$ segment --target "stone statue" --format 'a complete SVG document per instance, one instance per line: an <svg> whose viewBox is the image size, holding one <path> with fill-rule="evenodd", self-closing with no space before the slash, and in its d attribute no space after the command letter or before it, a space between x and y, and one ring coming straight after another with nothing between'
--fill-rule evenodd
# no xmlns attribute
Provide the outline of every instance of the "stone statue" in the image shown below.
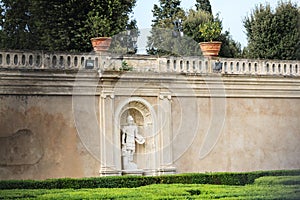
<svg viewBox="0 0 300 200"><path fill-rule="evenodd" d="M143 144L145 143L145 139L140 135L138 133L138 129L134 122L134 120L132 116L130 114L127 119L127 122L128 124L122 128L122 148L123 164L124 170L135 170L137 169L137 165L133 162L133 156L135 152L135 142L137 142L139 144Z"/></svg>

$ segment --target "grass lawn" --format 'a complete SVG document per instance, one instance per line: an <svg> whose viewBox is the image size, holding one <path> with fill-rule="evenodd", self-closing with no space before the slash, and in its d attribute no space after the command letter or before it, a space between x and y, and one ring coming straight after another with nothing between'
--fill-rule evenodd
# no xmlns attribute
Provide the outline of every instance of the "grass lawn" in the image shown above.
<svg viewBox="0 0 300 200"><path fill-rule="evenodd" d="M263 199L300 199L300 176L277 176L275 177L263 177L256 179L254 184L242 186L214 185L194 184L174 184L166 185L168 184L151 185L135 188L114 188L110 189L106 188L88 189L54 189L50 190L44 189L40 189L36 190L32 189L20 190L22 189L14 190L0 190L0 199L228 199L256 199L254 200Z"/></svg>

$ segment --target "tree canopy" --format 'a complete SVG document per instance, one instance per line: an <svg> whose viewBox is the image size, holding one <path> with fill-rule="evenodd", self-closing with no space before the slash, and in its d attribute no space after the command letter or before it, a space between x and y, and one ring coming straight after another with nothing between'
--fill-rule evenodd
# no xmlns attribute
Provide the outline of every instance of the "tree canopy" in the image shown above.
<svg viewBox="0 0 300 200"><path fill-rule="evenodd" d="M147 51L149 54L160 55L172 55L191 56L202 55L198 43L204 41L204 39L199 30L201 25L209 21L215 21L221 25L222 23L218 16L214 17L211 12L211 6L209 0L197 0L196 9L197 10L191 9L186 13L180 6L180 0L160 0L160 5L154 5L153 14L154 18L152 26L151 35L148 39L148 47ZM227 57L237 57L241 55L240 44L232 39L228 31L216 38L223 43L220 56Z"/></svg>
<svg viewBox="0 0 300 200"><path fill-rule="evenodd" d="M52 51L79 51L83 52L91 50L90 38L98 36L112 36L126 29L127 25L131 23L129 17L137 0L112 0L108 1L98 0L85 1L79 0L66 0L62 1L52 0L2 0L1 11L0 37L1 41L0 48L9 49L49 50Z"/></svg>
<svg viewBox="0 0 300 200"><path fill-rule="evenodd" d="M211 5L209 0L196 0L197 3L195 4L197 12L198 10L202 10L207 12L211 14L212 16L212 10Z"/></svg>
<svg viewBox="0 0 300 200"><path fill-rule="evenodd" d="M90 38L98 36L113 36L124 31L120 36L120 42L115 46L123 46L126 41L122 40L126 29L137 29L136 20L130 20L129 16L137 0L91 0L87 1L77 0L1 0L0 5L0 49L17 49L84 52L91 51ZM290 1L281 1L274 10L268 5L259 4L243 21L249 45L244 50L244 57L251 58L278 59L300 59L300 9L297 4ZM218 18L213 16L210 0L196 0L196 10L192 9L187 12L180 6L182 0L159 0L159 4L155 5L152 10L154 19L153 21L151 35L148 39L147 50L149 54L167 55L171 54L180 55L200 55L199 48L194 45L203 40L198 31L200 25L209 20L216 20L222 23ZM222 42L220 57L237 57L241 55L240 44L231 37L229 31L224 31L218 39ZM132 47L132 52L136 52L136 47ZM138 34L137 30L134 35Z"/></svg>
<svg viewBox="0 0 300 200"><path fill-rule="evenodd" d="M201 36L199 29L201 25L209 21L210 21L214 20L212 15L208 12L201 9L197 10L190 9L187 15L187 18L183 23L184 30L185 34L186 34L191 37L197 42L203 42L204 40Z"/></svg>
<svg viewBox="0 0 300 200"><path fill-rule="evenodd" d="M153 10L152 9L154 19L152 25L151 36L148 37L147 46L147 53L157 55L185 55L191 51L183 47L191 47L191 45L186 45L192 42L190 38L184 37L180 37L182 30L181 23L186 17L184 10L180 7L181 1L179 0L160 0L159 5L155 4Z"/></svg>
<svg viewBox="0 0 300 200"><path fill-rule="evenodd" d="M276 59L289 59L291 60L296 59L300 60L300 8L295 4L290 2L280 2L275 10L272 10L269 4L265 5L261 4L255 7L251 14L245 18L243 22L245 27L248 40L248 46L245 53L246 57L251 58Z"/></svg>

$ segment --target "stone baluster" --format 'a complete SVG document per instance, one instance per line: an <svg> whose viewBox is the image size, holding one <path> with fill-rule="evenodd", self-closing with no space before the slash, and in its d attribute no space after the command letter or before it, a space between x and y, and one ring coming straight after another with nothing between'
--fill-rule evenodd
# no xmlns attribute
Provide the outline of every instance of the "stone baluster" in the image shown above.
<svg viewBox="0 0 300 200"><path fill-rule="evenodd" d="M295 76L295 66L296 65L292 64L292 71L291 75Z"/></svg>
<svg viewBox="0 0 300 200"><path fill-rule="evenodd" d="M204 73L209 73L210 71L211 66L210 68L210 62L208 60L204 60Z"/></svg>
<svg viewBox="0 0 300 200"><path fill-rule="evenodd" d="M267 64L267 75L272 75L272 64L273 63L269 62Z"/></svg>
<svg viewBox="0 0 300 200"><path fill-rule="evenodd" d="M173 59L173 71L176 72L177 72L178 68L178 64L176 59Z"/></svg>
<svg viewBox="0 0 300 200"><path fill-rule="evenodd" d="M234 65L234 61L231 61L230 64L230 72L231 74L235 74L235 69L234 71L235 66Z"/></svg>
<svg viewBox="0 0 300 200"><path fill-rule="evenodd" d="M265 62L265 75L269 75L270 73L270 69L271 67L269 62Z"/></svg>
<svg viewBox="0 0 300 200"><path fill-rule="evenodd" d="M190 73L191 71L190 66L190 62L191 61L187 60L185 62L185 71L186 73Z"/></svg>
<svg viewBox="0 0 300 200"><path fill-rule="evenodd" d="M233 70L234 74L240 74L240 61L234 61L233 64Z"/></svg>
<svg viewBox="0 0 300 200"><path fill-rule="evenodd" d="M279 64L278 63L274 64L275 67L274 74L277 75L279 74Z"/></svg>
<svg viewBox="0 0 300 200"><path fill-rule="evenodd" d="M245 63L245 69L244 73L247 74L249 74L250 73L249 68L249 61L248 61L246 62Z"/></svg>
<svg viewBox="0 0 300 200"><path fill-rule="evenodd" d="M179 67L177 72L183 72L184 70L184 64L183 60L180 60L179 63Z"/></svg>
<svg viewBox="0 0 300 200"><path fill-rule="evenodd" d="M5 67L9 67L11 62L10 55L9 53L6 53L4 57L4 61L5 59L4 64Z"/></svg>
<svg viewBox="0 0 300 200"><path fill-rule="evenodd" d="M235 66L236 74L240 74L241 69L240 68L240 63L238 60L236 63L235 61Z"/></svg>
<svg viewBox="0 0 300 200"><path fill-rule="evenodd" d="M171 67L172 65L171 69L173 69L170 71L175 72L176 70L177 64L175 59L173 58L172 57Z"/></svg>
<svg viewBox="0 0 300 200"><path fill-rule="evenodd" d="M251 62L249 62L248 65L249 74L253 74L253 68L254 70L253 66L253 63Z"/></svg>
<svg viewBox="0 0 300 200"><path fill-rule="evenodd" d="M166 72L170 72L171 70L171 60L168 59L166 65Z"/></svg>
<svg viewBox="0 0 300 200"><path fill-rule="evenodd" d="M196 71L196 61L195 60L191 60L191 61L190 65L191 63L190 69L191 67L190 71L191 73L195 73Z"/></svg>
<svg viewBox="0 0 300 200"><path fill-rule="evenodd" d="M227 75L228 71L228 62L225 60L223 63L223 70L222 68L224 74L225 72Z"/></svg>
<svg viewBox="0 0 300 200"><path fill-rule="evenodd" d="M257 65L258 71L257 69L257 74L264 74L265 73L264 70L264 62L263 61L259 61L258 63L257 61Z"/></svg>
<svg viewBox="0 0 300 200"><path fill-rule="evenodd" d="M246 60L244 69L243 74L249 74L249 61L247 61Z"/></svg>
<svg viewBox="0 0 300 200"><path fill-rule="evenodd" d="M4 66L3 65L4 60L2 52L0 52L0 66Z"/></svg>
<svg viewBox="0 0 300 200"><path fill-rule="evenodd" d="M261 65L257 62L255 62L254 65L254 71L256 75L259 74L260 74L260 69L261 71L260 66Z"/></svg>
<svg viewBox="0 0 300 200"><path fill-rule="evenodd" d="M169 70L167 70L170 66L169 67L170 63L170 60L159 58L158 61L159 65L158 70L160 72L166 72Z"/></svg>
<svg viewBox="0 0 300 200"><path fill-rule="evenodd" d="M275 63L272 63L272 70L271 68L272 75L275 75L276 73L276 67Z"/></svg>
<svg viewBox="0 0 300 200"><path fill-rule="evenodd" d="M183 59L180 59L176 62L178 62L177 72L179 73L183 72L184 64L182 60Z"/></svg>
<svg viewBox="0 0 300 200"><path fill-rule="evenodd" d="M259 67L257 62L255 62L254 65L254 74L259 74Z"/></svg>
<svg viewBox="0 0 300 200"><path fill-rule="evenodd" d="M196 73L202 73L202 68L203 64L202 60L197 60L196 63Z"/></svg>
<svg viewBox="0 0 300 200"><path fill-rule="evenodd" d="M292 75L292 64L290 62L288 65L288 75Z"/></svg>

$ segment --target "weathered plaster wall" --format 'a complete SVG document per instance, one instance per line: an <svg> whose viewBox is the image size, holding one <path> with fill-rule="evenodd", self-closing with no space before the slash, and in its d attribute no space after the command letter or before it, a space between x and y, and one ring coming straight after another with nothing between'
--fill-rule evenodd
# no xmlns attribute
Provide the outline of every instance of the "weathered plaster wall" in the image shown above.
<svg viewBox="0 0 300 200"><path fill-rule="evenodd" d="M71 96L29 96L1 95L0 101L0 179L40 179L60 177L73 177L94 176L98 175L99 164L87 151L82 144L77 134L72 111L72 100Z"/></svg>
<svg viewBox="0 0 300 200"><path fill-rule="evenodd" d="M300 153L300 99L292 99L250 98L226 98L226 112L224 124L220 131L220 135L209 154L201 158L200 153L203 143L208 142L205 137L211 126L216 126L211 123L212 119L211 102L211 98L200 98L197 100L199 107L199 121L194 121L190 118L187 127L193 127L198 125L195 138L189 147L180 158L174 162L179 172L237 171L273 170L284 169L300 169L300 161L299 157ZM172 109L174 118L179 114L177 109L181 105L174 103ZM184 128L181 133L183 135L192 134L188 132L195 130ZM179 140L174 145L175 150L183 142ZM182 113L183 118L188 118L190 112ZM174 130L178 130L178 123L173 123ZM188 137L180 137L189 140Z"/></svg>
<svg viewBox="0 0 300 200"><path fill-rule="evenodd" d="M147 161L147 165L159 168L163 165L168 165L172 154L173 164L177 169L177 173L188 172L225 171L247 171L277 169L300 169L300 163L299 155L300 151L300 79L296 77L254 77L246 75L236 76L227 75L215 76L169 73L104 72L101 77L96 71L88 71L78 75L72 71L29 71L9 70L0 73L0 179L40 179L62 177L82 177L99 176L99 170L109 166L101 166L99 157L104 155L107 161L120 165L120 153L115 144L121 143L115 134L120 134L120 130L114 127L116 110L120 104L130 98L141 98L150 104L160 122L153 120L157 129L155 139L163 139L155 144L148 141L146 146L155 150L162 144L171 146L171 154L169 148L163 149L167 156L154 152ZM115 143L104 146L100 129L105 129L105 136ZM75 110L73 101L74 93L78 96ZM75 77L78 84L78 90L73 90ZM107 151L102 153L101 146ZM168 133L167 137L161 134ZM171 109L171 113L165 113ZM146 111L141 113L150 113Z"/></svg>

